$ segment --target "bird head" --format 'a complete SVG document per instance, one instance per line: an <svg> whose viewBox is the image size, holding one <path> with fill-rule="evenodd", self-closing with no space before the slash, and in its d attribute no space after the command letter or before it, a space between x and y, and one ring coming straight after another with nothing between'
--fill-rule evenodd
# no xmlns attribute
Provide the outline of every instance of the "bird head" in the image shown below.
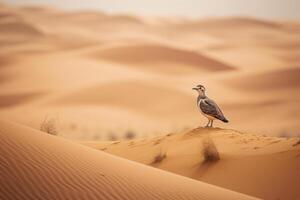
<svg viewBox="0 0 300 200"><path fill-rule="evenodd" d="M200 95L204 95L205 93L205 87L202 85L197 85L197 87L192 88L192 89L197 91Z"/></svg>

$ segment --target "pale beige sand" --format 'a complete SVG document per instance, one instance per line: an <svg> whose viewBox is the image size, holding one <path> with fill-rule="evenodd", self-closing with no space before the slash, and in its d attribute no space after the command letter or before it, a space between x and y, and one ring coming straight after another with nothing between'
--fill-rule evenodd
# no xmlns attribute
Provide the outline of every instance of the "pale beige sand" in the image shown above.
<svg viewBox="0 0 300 200"><path fill-rule="evenodd" d="M0 199L193 199L252 199L247 196L229 190L235 191L269 200L280 199L294 200L300 198L299 190L300 146L299 138L286 139L274 137L269 135L299 136L300 130L299 84L300 48L300 22L269 21L245 17L192 20L177 18L167 19L125 15L109 15L101 12L85 11L69 12L53 8L37 7L16 7L0 4L0 117L38 130L45 119L54 119L55 128L60 136L77 140L110 139L124 138L128 131L136 137L145 137L149 139L115 142L84 142L95 150L8 122L0 122L0 170L1 174ZM190 89L198 84L204 84L207 88L207 94L220 105L230 123L215 122L215 125L238 130L265 134L270 136L246 134L224 129L199 129L189 132L181 131L206 124L206 119L199 114L196 105L196 93ZM221 160L215 163L203 162L203 141L208 138L208 133L216 144ZM153 138L157 133L178 133ZM135 161L165 170L161 171L129 160ZM105 151L128 159L114 157L98 150ZM223 189L202 182L228 188Z"/></svg>
<svg viewBox="0 0 300 200"><path fill-rule="evenodd" d="M185 50L178 49L160 45L150 44L146 45L125 46L102 50L103 51L96 52L92 55L94 58L98 58L115 62L123 64L137 66L137 67L144 66L144 68L148 67L155 71L159 71L169 73L167 74L174 73L174 68L180 67L182 70L178 70L181 74L184 70L184 68L195 68L201 71L222 71L235 69L228 65L222 63L218 61L202 55L196 52Z"/></svg>
<svg viewBox="0 0 300 200"><path fill-rule="evenodd" d="M7 107L16 106L16 105L25 103L41 96L43 94L35 93L29 93L21 94L19 93L15 95L0 95L0 107Z"/></svg>
<svg viewBox="0 0 300 200"><path fill-rule="evenodd" d="M209 200L226 199L231 200L235 199L240 200L257 199L252 197L180 176L117 157L76 144L56 137L50 136L44 133L12 123L0 121L0 160L1 182L0 198L8 200L27 199L103 199L107 200L130 199L186 199Z"/></svg>
<svg viewBox="0 0 300 200"><path fill-rule="evenodd" d="M82 144L116 155L185 176L233 190L268 200L279 199L283 199L292 200L300 198L300 193L299 189L300 181L299 173L300 163L300 138L293 138L289 139L242 133L232 130L199 128L194 130L179 134L170 134L149 139L109 142L83 142ZM216 162L204 162L203 145L207 143L207 137L211 138L215 144L220 156L220 160ZM157 156L161 156L159 160Z"/></svg>
<svg viewBox="0 0 300 200"><path fill-rule="evenodd" d="M275 70L271 72L260 73L258 74L253 74L236 78L236 80L228 80L229 83L234 87L244 90L259 92L263 92L272 90L276 91L274 93L279 90L287 91L288 90L300 90L300 79L299 81L300 73L300 68L298 67L293 67L295 68L291 68L280 70ZM299 96L299 93L294 95L290 97L292 98L296 95Z"/></svg>

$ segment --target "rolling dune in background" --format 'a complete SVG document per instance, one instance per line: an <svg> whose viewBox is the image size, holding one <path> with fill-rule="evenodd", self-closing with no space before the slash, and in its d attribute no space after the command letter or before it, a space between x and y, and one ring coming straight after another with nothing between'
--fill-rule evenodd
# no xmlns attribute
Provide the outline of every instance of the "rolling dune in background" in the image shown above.
<svg viewBox="0 0 300 200"><path fill-rule="evenodd" d="M200 84L206 85L208 96L216 100L230 121L230 125L217 123L215 125L271 135L299 135L299 90L297 77L299 67L299 38L300 22L263 20L247 17L232 17L195 20L179 18L150 18L126 15L110 15L103 12L87 11L65 11L54 8L40 7L15 7L2 4L0 8L0 64L0 96L8 97L10 102L20 102L20 95L43 93L20 103L10 103L8 107L0 107L0 117L39 129L44 117L57 118L59 133L67 138L80 139L85 135L91 138L107 138L111 132L122 138L127 130L133 131L137 137L173 131L178 132L184 129L198 126L206 123L206 119L202 118L198 112L195 103L196 94L190 89L195 85Z"/></svg>
<svg viewBox="0 0 300 200"><path fill-rule="evenodd" d="M295 67L293 68L292 68L263 73L241 77L239 77L235 80L229 81L235 87L243 89L247 89L249 91L258 91L258 92L270 90L289 90L300 89L300 82L299 78L300 74L300 69L299 67Z"/></svg>
<svg viewBox="0 0 300 200"><path fill-rule="evenodd" d="M165 87L159 84L156 85L150 82L142 81L127 81L102 84L98 86L90 88L85 88L79 91L57 100L52 103L65 106L72 105L108 105L125 109L132 110L138 113L143 113L145 116L160 117L172 118L172 113L169 107L165 107L165 105L169 104L170 108L173 104L173 109L184 114L185 110L188 106L188 105L193 103L192 99L189 102L189 95L177 90ZM153 100L153 96L158 96L156 101ZM176 101L172 100L176 99Z"/></svg>
<svg viewBox="0 0 300 200"><path fill-rule="evenodd" d="M169 68L170 69L166 72L170 74L176 70L174 68L179 66L182 70L177 70L181 73L187 68L194 68L205 71L215 71L232 70L234 67L229 66L205 56L199 54L195 52L190 51L186 51L163 46L155 45L140 45L138 46L130 46L118 47L110 49L106 49L102 51L95 53L95 57L99 57L105 60L110 60L118 63L140 67L142 66L145 67L150 66L148 67L154 68L154 71L163 71Z"/></svg>
<svg viewBox="0 0 300 200"><path fill-rule="evenodd" d="M21 94L13 95L1 96L0 94L0 107L8 107L15 106L19 104L25 103L29 101L30 101L35 98L37 98L42 94L36 93L30 93L26 94Z"/></svg>

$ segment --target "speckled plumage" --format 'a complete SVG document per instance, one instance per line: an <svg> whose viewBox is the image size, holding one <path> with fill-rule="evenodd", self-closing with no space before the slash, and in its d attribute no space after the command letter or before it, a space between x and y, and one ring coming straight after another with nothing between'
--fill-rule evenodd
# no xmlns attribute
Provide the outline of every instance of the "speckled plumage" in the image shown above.
<svg viewBox="0 0 300 200"><path fill-rule="evenodd" d="M229 122L228 121L223 114L221 110L215 102L207 97L203 98L198 98L197 103L198 106L202 113L203 113L216 119L218 119L225 122Z"/></svg>

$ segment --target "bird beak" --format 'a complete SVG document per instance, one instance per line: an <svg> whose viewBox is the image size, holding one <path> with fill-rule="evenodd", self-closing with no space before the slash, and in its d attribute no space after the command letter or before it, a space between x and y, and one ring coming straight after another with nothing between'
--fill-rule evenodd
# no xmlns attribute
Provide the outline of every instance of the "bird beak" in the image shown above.
<svg viewBox="0 0 300 200"><path fill-rule="evenodd" d="M192 90L198 90L198 88L192 88Z"/></svg>

